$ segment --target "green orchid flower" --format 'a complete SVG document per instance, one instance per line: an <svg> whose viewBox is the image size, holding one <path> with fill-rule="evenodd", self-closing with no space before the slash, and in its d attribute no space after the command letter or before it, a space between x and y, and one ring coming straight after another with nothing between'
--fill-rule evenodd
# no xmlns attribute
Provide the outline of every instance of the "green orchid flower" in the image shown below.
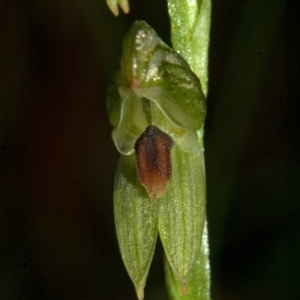
<svg viewBox="0 0 300 300"><path fill-rule="evenodd" d="M136 21L125 37L120 65L113 79L107 95L107 106L110 121L113 127L112 136L117 149L121 154L115 181L114 200L116 229L122 257L128 272L135 286L139 300L143 298L145 284L154 251L158 232L171 268L180 285L183 295L191 272L199 255L205 221L205 177L203 147L201 146L203 127L206 112L205 99L198 77L194 74L185 60L161 40L156 33L146 22Z"/></svg>

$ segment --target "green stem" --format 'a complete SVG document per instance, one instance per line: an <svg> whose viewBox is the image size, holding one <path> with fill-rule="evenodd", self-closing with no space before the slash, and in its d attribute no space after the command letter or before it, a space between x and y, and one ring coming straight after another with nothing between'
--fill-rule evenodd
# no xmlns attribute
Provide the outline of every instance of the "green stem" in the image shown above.
<svg viewBox="0 0 300 300"><path fill-rule="evenodd" d="M199 77L204 94L207 95L208 87L208 54L209 40L211 5L210 0L194 0L190 1L184 0L168 0L168 5L171 22L172 43L175 50L185 58L194 72ZM171 300L177 300L181 299L190 300L210 300L210 276L209 253L207 227L206 223L202 238L201 251L189 278L186 295L182 296L182 289L166 258L165 265L167 285L168 290ZM203 146L203 129L198 132L200 146ZM202 158L204 162L204 156Z"/></svg>

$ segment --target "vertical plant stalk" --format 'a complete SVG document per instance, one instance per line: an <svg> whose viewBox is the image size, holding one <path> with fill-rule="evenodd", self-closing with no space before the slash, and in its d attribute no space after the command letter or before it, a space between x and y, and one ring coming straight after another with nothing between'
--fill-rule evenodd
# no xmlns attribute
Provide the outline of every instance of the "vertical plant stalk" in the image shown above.
<svg viewBox="0 0 300 300"><path fill-rule="evenodd" d="M211 0L168 0L168 5L171 22L171 32L173 48L181 55L185 58L194 72L199 77L204 94L207 95L208 87L208 58L209 38L210 26L211 4ZM167 286L169 294L172 300L182 299L189 300L210 300L210 277L209 254L207 227L207 223L205 223L205 228L202 237L201 250L194 267L189 277L187 284L187 294L182 296L182 288L167 259L165 259L165 265ZM198 131L199 143L203 148L203 127ZM204 167L204 151L201 158Z"/></svg>
<svg viewBox="0 0 300 300"><path fill-rule="evenodd" d="M208 87L208 60L209 40L210 30L211 8L211 0L168 0L168 6L171 23L171 35L173 48L188 62L191 68L200 80L203 92L207 97Z"/></svg>

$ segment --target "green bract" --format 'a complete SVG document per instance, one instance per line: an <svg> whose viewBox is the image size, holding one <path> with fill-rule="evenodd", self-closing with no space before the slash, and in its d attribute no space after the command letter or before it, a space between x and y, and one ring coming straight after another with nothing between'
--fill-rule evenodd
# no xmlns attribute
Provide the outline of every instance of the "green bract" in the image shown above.
<svg viewBox="0 0 300 300"><path fill-rule="evenodd" d="M205 100L199 80L184 59L162 41L148 24L142 21L136 21L125 37L123 45L123 51L120 66L115 75L108 93L107 103L110 121L114 128L113 133L113 139L119 151L125 155L133 153L135 142L149 124L155 125L171 136L183 151L192 151L198 144L197 132L202 127L205 116Z"/></svg>

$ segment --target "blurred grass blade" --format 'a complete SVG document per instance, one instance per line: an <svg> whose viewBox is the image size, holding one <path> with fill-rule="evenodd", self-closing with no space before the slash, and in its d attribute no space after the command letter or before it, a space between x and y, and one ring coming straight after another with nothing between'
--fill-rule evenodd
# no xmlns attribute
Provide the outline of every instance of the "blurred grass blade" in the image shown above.
<svg viewBox="0 0 300 300"><path fill-rule="evenodd" d="M169 183L168 191L165 197L161 199L159 215L159 233L168 259L173 271L180 282L182 293L185 293L185 286L188 280L191 271L199 255L205 218L205 176L202 150L199 145L193 152L183 152L176 144L172 150L172 177Z"/></svg>
<svg viewBox="0 0 300 300"><path fill-rule="evenodd" d="M114 199L115 220L119 244L122 257L127 270L135 286L137 294L139 299L143 299L145 284L149 269L152 259L157 238L157 228L159 201L154 201L149 198L145 189L138 180L135 165L135 156L133 154L128 156L121 156L118 167L115 184Z"/></svg>
<svg viewBox="0 0 300 300"><path fill-rule="evenodd" d="M187 291L185 295L181 295L181 287L179 282L173 272L167 259L165 259L165 264L166 280L167 286L172 300L210 300L210 280L207 279L210 278L210 267L208 258L209 254L208 245L207 224L205 224L204 233L203 231L202 240L200 254L193 269L190 274L186 289Z"/></svg>

